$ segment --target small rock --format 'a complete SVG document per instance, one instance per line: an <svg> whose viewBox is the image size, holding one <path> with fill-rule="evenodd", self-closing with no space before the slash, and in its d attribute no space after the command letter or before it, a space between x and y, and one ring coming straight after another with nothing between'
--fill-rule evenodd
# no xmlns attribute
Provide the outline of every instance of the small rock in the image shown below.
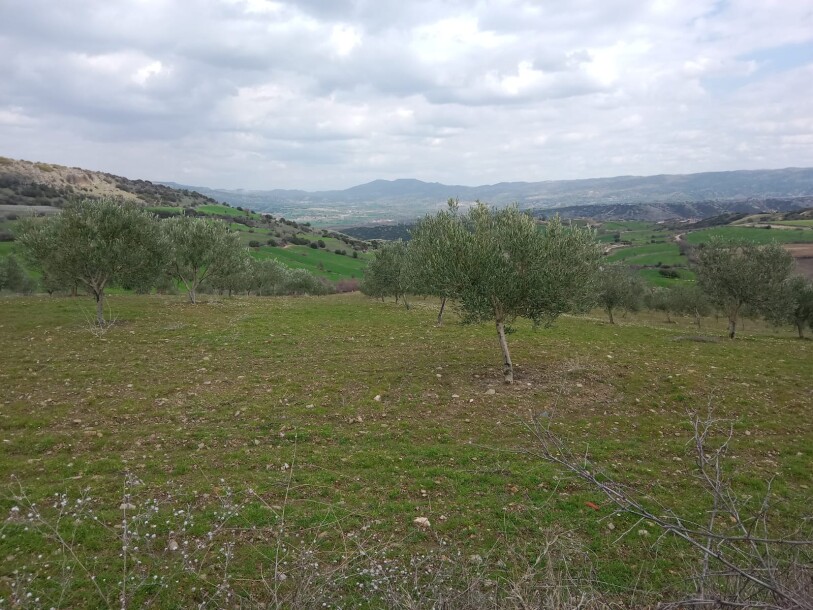
<svg viewBox="0 0 813 610"><path fill-rule="evenodd" d="M496 394L496 390L492 388L490 388L484 393L487 395L494 395Z"/></svg>
<svg viewBox="0 0 813 610"><path fill-rule="evenodd" d="M608 522L607 528L611 531L613 531L615 529L615 525L611 522L609 524Z"/></svg>
<svg viewBox="0 0 813 610"><path fill-rule="evenodd" d="M481 556L477 554L474 554L469 557L469 562L475 564L480 564L484 561L483 560Z"/></svg>
<svg viewBox="0 0 813 610"><path fill-rule="evenodd" d="M431 526L429 519L425 517L416 517L413 521L414 524L422 528L430 528Z"/></svg>
<svg viewBox="0 0 813 610"><path fill-rule="evenodd" d="M453 394L452 397L454 399L459 398L459 395L455 394Z"/></svg>
<svg viewBox="0 0 813 610"><path fill-rule="evenodd" d="M178 543L174 540L170 540L168 544L168 549L171 551L176 551L180 548L179 547Z"/></svg>
<svg viewBox="0 0 813 610"><path fill-rule="evenodd" d="M136 506L134 504L127 502L123 503L119 506L120 511L121 510L135 510Z"/></svg>
<svg viewBox="0 0 813 610"><path fill-rule="evenodd" d="M278 573L276 577L276 579L280 581L284 581L288 578L286 574L284 573Z"/></svg>
<svg viewBox="0 0 813 610"><path fill-rule="evenodd" d="M380 394L379 394L375 396L374 399L376 402L380 402L382 398Z"/></svg>
<svg viewBox="0 0 813 610"><path fill-rule="evenodd" d="M638 529L638 535L642 537L648 537L650 534L648 530L644 529L640 529L639 531Z"/></svg>
<svg viewBox="0 0 813 610"><path fill-rule="evenodd" d="M290 467L291 466L287 463L284 463L281 467L280 469L283 471L287 471Z"/></svg>

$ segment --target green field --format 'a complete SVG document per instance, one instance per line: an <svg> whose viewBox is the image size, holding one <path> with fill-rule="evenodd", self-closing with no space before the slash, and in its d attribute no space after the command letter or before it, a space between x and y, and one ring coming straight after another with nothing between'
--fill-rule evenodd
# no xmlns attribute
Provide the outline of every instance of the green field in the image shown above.
<svg viewBox="0 0 813 610"><path fill-rule="evenodd" d="M788 226L808 228L813 228L813 219L806 220L785 220L773 222L769 224L775 224Z"/></svg>
<svg viewBox="0 0 813 610"><path fill-rule="evenodd" d="M678 246L673 242L667 243L651 244L621 248L615 250L604 259L609 262L622 262L632 265L656 265L660 263L664 265L686 265L688 261L686 257L680 256Z"/></svg>
<svg viewBox="0 0 813 610"><path fill-rule="evenodd" d="M334 281L353 278L361 279L367 263L373 255L359 252L359 258L355 259L352 256L352 250L348 249L348 255L337 255L333 250L323 249L314 249L307 246L288 246L284 248L265 246L251 249L252 256L259 259L273 258L292 268L305 269L321 277L325 277Z"/></svg>
<svg viewBox="0 0 813 610"><path fill-rule="evenodd" d="M565 318L545 331L520 322L509 339L517 368L517 384L502 386L499 351L492 325L460 326L451 312L444 327L434 327L437 303L417 300L411 310L349 294L320 298L221 298L191 306L181 298L114 296L108 300L118 324L96 337L85 326L90 298L5 298L0 301L0 383L4 389L0 410L0 511L7 516L0 538L0 597L8 600L18 576L44 607L99 607L118 604L122 574L128 573L129 607L180 608L215 600L222 582L235 597L211 607L253 606L250 600L285 594L305 581L308 565L323 573L344 565L327 594L344 607L386 607L373 585L378 564L411 575L402 584L410 586L449 566L476 564L495 584L470 585L495 592L529 567L545 543L558 535L575 552L572 569L589 562L591 581L607 597L641 606L687 591L687 550L649 525L612 512L601 495L525 451L536 447L524 424L531 412L552 414L555 430L620 480L699 521L709 507L693 474L687 411L715 406L715 416L736 420L731 453L737 490L756 495L773 476L774 527L796 526L810 512L813 448L809 369L813 343L794 340L789 328L774 332L749 323L740 341L700 342L677 340L698 333L686 319L668 326L655 317L627 317L612 327L599 317ZM121 550L122 510L130 535L126 565ZM702 333L721 337L724 323L708 319ZM284 582L273 577L277 560L287 574ZM429 530L414 525L416 516L430 519ZM25 516L34 502L41 520Z"/></svg>
<svg viewBox="0 0 813 610"><path fill-rule="evenodd" d="M261 215L251 211L241 211L232 206L208 204L199 206L194 208L197 212L212 215L222 215L235 217L238 216L243 216L258 220L262 219Z"/></svg>
<svg viewBox="0 0 813 610"><path fill-rule="evenodd" d="M180 207L168 206L152 206L146 208L147 211L155 213L160 212L179 215L183 213L185 208Z"/></svg>
<svg viewBox="0 0 813 610"><path fill-rule="evenodd" d="M686 241L692 244L698 244L707 241L712 237L716 237L733 240L741 240L761 244L773 242L784 243L808 243L813 242L813 231L754 228L734 226L723 226L689 232L685 237Z"/></svg>

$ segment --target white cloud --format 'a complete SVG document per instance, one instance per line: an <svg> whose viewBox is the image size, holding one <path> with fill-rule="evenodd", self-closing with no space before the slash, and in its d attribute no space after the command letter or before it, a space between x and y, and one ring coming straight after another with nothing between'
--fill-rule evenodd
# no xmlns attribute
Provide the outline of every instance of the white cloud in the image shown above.
<svg viewBox="0 0 813 610"><path fill-rule="evenodd" d="M185 4L160 0L81 0L58 8L46 0L30 0L23 5L0 4L0 154L112 171L133 177L179 180L213 186L333 188L379 178L411 177L466 184L611 175L813 165L813 113L808 106L813 92L813 14L805 2L689 0L574 0L566 4L518 0L382 0L372 3L355 0L199 0Z"/></svg>

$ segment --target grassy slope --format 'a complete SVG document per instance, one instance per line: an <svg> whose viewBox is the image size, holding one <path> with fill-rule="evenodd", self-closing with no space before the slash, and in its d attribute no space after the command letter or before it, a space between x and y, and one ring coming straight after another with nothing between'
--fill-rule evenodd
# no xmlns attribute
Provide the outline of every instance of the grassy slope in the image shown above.
<svg viewBox="0 0 813 610"><path fill-rule="evenodd" d="M252 255L259 259L272 258L276 259L290 267L305 269L319 276L326 277L333 280L356 278L361 279L364 268L373 254L359 254L359 258L355 259L350 255L337 255L332 250L322 249L314 249L307 246L290 246L283 248L264 246L264 247L252 249Z"/></svg>
<svg viewBox="0 0 813 610"><path fill-rule="evenodd" d="M774 241L781 243L806 243L813 242L813 231L753 228L733 226L724 226L690 232L685 237L686 241L692 244L697 244L708 240L712 237L718 237L735 240L743 240L758 243L767 243Z"/></svg>
<svg viewBox="0 0 813 610"><path fill-rule="evenodd" d="M534 549L542 528L567 528L589 548L607 592L650 591L659 598L680 585L683 550L667 539L658 545L634 533L615 542L632 521L615 516L616 531L608 531L608 510L592 511L584 502L603 504L604 498L517 450L534 446L520 421L531 412L554 411L557 429L622 479L699 518L704 508L692 477L685 412L714 405L717 416L738 418L731 457L737 483L748 492L759 492L761 478L776 474L774 503L792 524L809 512L813 442L809 365L813 343L793 340L791 331L754 333L750 322L741 341L704 343L674 340L696 332L683 321L677 326L629 318L613 327L597 319L563 318L551 329L534 331L524 322L510 338L519 380L512 388L500 385L499 352L491 325L434 325L435 304L417 301L411 311L350 294L323 298L223 299L190 307L181 298L112 297L109 302L121 322L99 340L83 326L90 299L7 298L0 300L0 384L5 389L0 406L0 480L9 487L0 499L0 512L8 515L17 479L34 500L42 502L54 493L92 488L92 505L111 526L109 532L89 523L79 527L80 556L106 588L115 592L122 566L117 545L104 542L118 520L124 471L133 471L142 481L132 501L139 506L153 498L202 512L188 536L203 536L226 487L239 495L251 486L264 500L250 501L235 524L238 544L231 570L253 591L260 569L272 570L274 510L288 496L286 519L293 532L314 537L318 523L327 524L318 547L329 555L360 536L393 544L395 553L445 552L453 546L473 554L522 542ZM8 575L20 568L58 576L59 566L39 537L10 522L0 538L0 596L8 595ZM198 600L184 574L167 572L177 585L150 590L158 607L186 607ZM92 585L80 575L72 580L62 606L78 607L99 604ZM158 557L166 557L167 525L156 528ZM418 514L433 521L430 534L411 525ZM705 333L723 335L723 322L705 321ZM284 464L294 464L290 489L286 492ZM259 527L251 545L240 535Z"/></svg>
<svg viewBox="0 0 813 610"><path fill-rule="evenodd" d="M680 256L677 244L673 243L662 243L660 244L650 244L620 249L616 250L606 257L606 260L611 262L622 261L628 264L635 265L655 265L659 262L668 265L685 265L687 261L685 257Z"/></svg>

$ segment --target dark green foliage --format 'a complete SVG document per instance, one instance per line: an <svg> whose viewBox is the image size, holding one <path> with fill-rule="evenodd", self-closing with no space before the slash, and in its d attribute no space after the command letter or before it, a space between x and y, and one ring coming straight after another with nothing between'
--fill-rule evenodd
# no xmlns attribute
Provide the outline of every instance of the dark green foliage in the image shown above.
<svg viewBox="0 0 813 610"><path fill-rule="evenodd" d="M97 323L104 324L103 307L105 289L112 285L131 287L148 285L157 278L164 261L164 252L158 234L157 219L139 207L110 200L83 200L69 204L61 214L44 219L32 219L24 222L19 232L19 242L30 261L35 263L52 282L67 286L81 285L96 298L97 306Z"/></svg>
<svg viewBox="0 0 813 610"><path fill-rule="evenodd" d="M618 309L629 311L636 311L640 308L644 294L644 284L640 277L627 267L616 264L610 264L603 267L598 276L598 283L596 295L596 302L607 312L610 323L614 324L613 312Z"/></svg>
<svg viewBox="0 0 813 610"><path fill-rule="evenodd" d="M800 338L804 338L805 327L813 329L813 281L801 276L793 276L785 282L775 307L773 307L767 318L777 324L791 323L796 329Z"/></svg>
<svg viewBox="0 0 813 610"><path fill-rule="evenodd" d="M385 244L376 253L375 257L366 268L365 275L360 287L363 294L374 297L381 298L392 296L398 301L402 296L407 307L406 295L409 290L409 284L406 267L407 261L407 244L401 240Z"/></svg>
<svg viewBox="0 0 813 610"><path fill-rule="evenodd" d="M733 339L736 334L736 326L740 316L746 308L754 314L772 318L777 307L781 307L783 287L793 268L793 260L790 254L777 243L762 245L739 241L726 241L719 238L714 238L698 249L695 267L698 284L712 302L729 317L729 337Z"/></svg>
<svg viewBox="0 0 813 610"><path fill-rule="evenodd" d="M36 287L36 283L14 255L10 255L0 260L0 290L6 290L18 293L29 294L35 291Z"/></svg>

